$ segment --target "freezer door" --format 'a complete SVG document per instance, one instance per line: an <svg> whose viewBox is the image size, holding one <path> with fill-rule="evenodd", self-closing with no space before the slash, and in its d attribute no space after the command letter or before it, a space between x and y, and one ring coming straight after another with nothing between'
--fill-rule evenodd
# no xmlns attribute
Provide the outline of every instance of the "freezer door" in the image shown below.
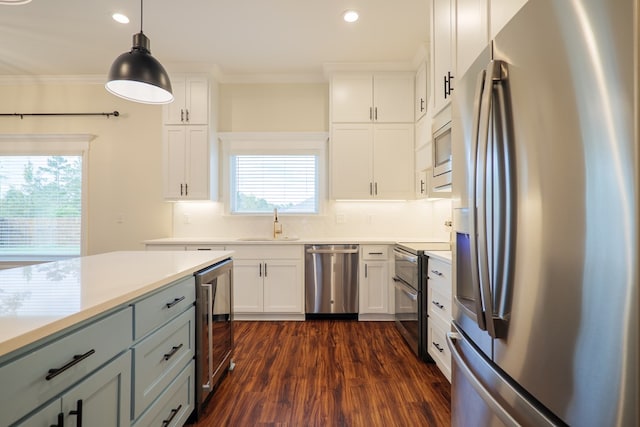
<svg viewBox="0 0 640 427"><path fill-rule="evenodd" d="M452 427L482 426L486 427L521 426L542 427L564 425L561 421L556 418L543 407L500 372L494 368L492 362L483 355L454 324L453 331L447 335L447 343L452 353Z"/></svg>
<svg viewBox="0 0 640 427"><path fill-rule="evenodd" d="M491 315L508 321L508 327L493 342L493 360L501 370L567 424L578 426L640 426L638 414L638 217L638 143L633 124L638 115L634 60L634 19L638 6L636 0L584 1L530 0L494 40L493 57L502 67L500 81L492 83L494 94L505 94L504 120L509 120L514 175L513 191L515 216L514 250L503 253L513 269L505 291L498 281L491 280ZM488 268L494 272L501 266L500 243L494 240ZM489 239L501 235L495 231L502 221L488 212ZM496 186L488 190L489 205L496 206ZM495 127L489 133L500 134Z"/></svg>

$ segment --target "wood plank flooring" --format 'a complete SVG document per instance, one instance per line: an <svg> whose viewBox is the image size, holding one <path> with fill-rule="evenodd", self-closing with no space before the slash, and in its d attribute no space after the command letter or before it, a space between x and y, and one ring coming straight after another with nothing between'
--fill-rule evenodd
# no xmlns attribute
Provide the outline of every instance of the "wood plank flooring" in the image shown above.
<svg viewBox="0 0 640 427"><path fill-rule="evenodd" d="M334 426L338 427L379 426L427 426L434 427L450 425L450 385L435 365L419 361L404 342L392 322L367 322L321 320L301 322L235 322L235 370L229 373L211 399L195 427L242 426Z"/></svg>

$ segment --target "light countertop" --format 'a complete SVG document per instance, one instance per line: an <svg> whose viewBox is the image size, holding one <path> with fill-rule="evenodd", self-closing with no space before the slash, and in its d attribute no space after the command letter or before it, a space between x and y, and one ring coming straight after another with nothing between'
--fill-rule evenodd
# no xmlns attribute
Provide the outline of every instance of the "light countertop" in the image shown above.
<svg viewBox="0 0 640 427"><path fill-rule="evenodd" d="M0 270L0 359L12 352L98 315L127 304L133 300L215 263L230 257L233 251L133 251L129 252L114 252L4 270Z"/></svg>
<svg viewBox="0 0 640 427"><path fill-rule="evenodd" d="M311 238L307 237L294 239L288 238L272 240L257 240L251 240L251 236L237 238L231 237L173 237L153 239L142 242L147 245L231 245L290 244L384 244L391 245L400 241L405 242L423 242L448 243L441 240L435 239L397 238L374 238L352 237L329 237Z"/></svg>
<svg viewBox="0 0 640 427"><path fill-rule="evenodd" d="M436 250L432 251L426 251L425 254L429 256L434 258L439 259L450 264L451 264L452 260L452 252L450 251L445 251Z"/></svg>

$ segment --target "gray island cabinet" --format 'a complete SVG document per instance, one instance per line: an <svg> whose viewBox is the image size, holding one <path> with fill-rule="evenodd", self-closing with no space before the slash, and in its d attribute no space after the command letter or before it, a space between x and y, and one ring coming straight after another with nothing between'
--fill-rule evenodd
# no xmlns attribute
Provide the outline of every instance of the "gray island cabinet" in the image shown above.
<svg viewBox="0 0 640 427"><path fill-rule="evenodd" d="M43 426L82 425L111 426L183 425L194 408L195 376L195 281L193 273L230 256L231 252L118 252L0 271L0 385L0 425Z"/></svg>

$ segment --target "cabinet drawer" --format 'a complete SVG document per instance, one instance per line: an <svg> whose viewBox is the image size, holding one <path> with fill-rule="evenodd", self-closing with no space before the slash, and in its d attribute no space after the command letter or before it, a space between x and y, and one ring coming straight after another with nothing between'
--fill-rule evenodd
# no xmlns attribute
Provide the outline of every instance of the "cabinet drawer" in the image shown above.
<svg viewBox="0 0 640 427"><path fill-rule="evenodd" d="M195 362L193 360L179 375L144 414L134 424L135 427L158 426L183 426L188 417L194 409L195 373Z"/></svg>
<svg viewBox="0 0 640 427"><path fill-rule="evenodd" d="M110 360L130 346L132 342L132 309L128 307L77 330L16 360L0 367L0 389L0 400L2 407L0 414L0 425L8 425L35 409L74 384ZM51 377L50 369L58 369L58 374Z"/></svg>
<svg viewBox="0 0 640 427"><path fill-rule="evenodd" d="M133 397L134 417L138 417L144 410L172 381L176 376L194 356L195 322L195 307L192 307L161 329L150 335L133 347L134 369Z"/></svg>
<svg viewBox="0 0 640 427"><path fill-rule="evenodd" d="M294 244L266 244L264 245L248 245L226 246L226 249L234 251L234 259L302 259L303 255L302 246Z"/></svg>
<svg viewBox="0 0 640 427"><path fill-rule="evenodd" d="M428 260L428 277L430 286L445 294L451 294L452 290L452 284L451 265L440 260L430 257Z"/></svg>
<svg viewBox="0 0 640 427"><path fill-rule="evenodd" d="M388 245L361 245L362 255L362 260L387 260L388 254Z"/></svg>
<svg viewBox="0 0 640 427"><path fill-rule="evenodd" d="M195 278L190 276L134 304L135 313L134 330L134 339L138 340L184 311L195 302Z"/></svg>
<svg viewBox="0 0 640 427"><path fill-rule="evenodd" d="M428 308L429 306L428 312L430 316L435 316L439 317L441 321L446 323L450 322L452 318L451 299L450 294L445 294L434 288L430 288L429 293Z"/></svg>
<svg viewBox="0 0 640 427"><path fill-rule="evenodd" d="M446 343L446 331L448 328L448 324L444 326L441 322L430 320L429 325L429 343L428 352L433 358L439 368L450 382L451 380L451 355L448 347Z"/></svg>

